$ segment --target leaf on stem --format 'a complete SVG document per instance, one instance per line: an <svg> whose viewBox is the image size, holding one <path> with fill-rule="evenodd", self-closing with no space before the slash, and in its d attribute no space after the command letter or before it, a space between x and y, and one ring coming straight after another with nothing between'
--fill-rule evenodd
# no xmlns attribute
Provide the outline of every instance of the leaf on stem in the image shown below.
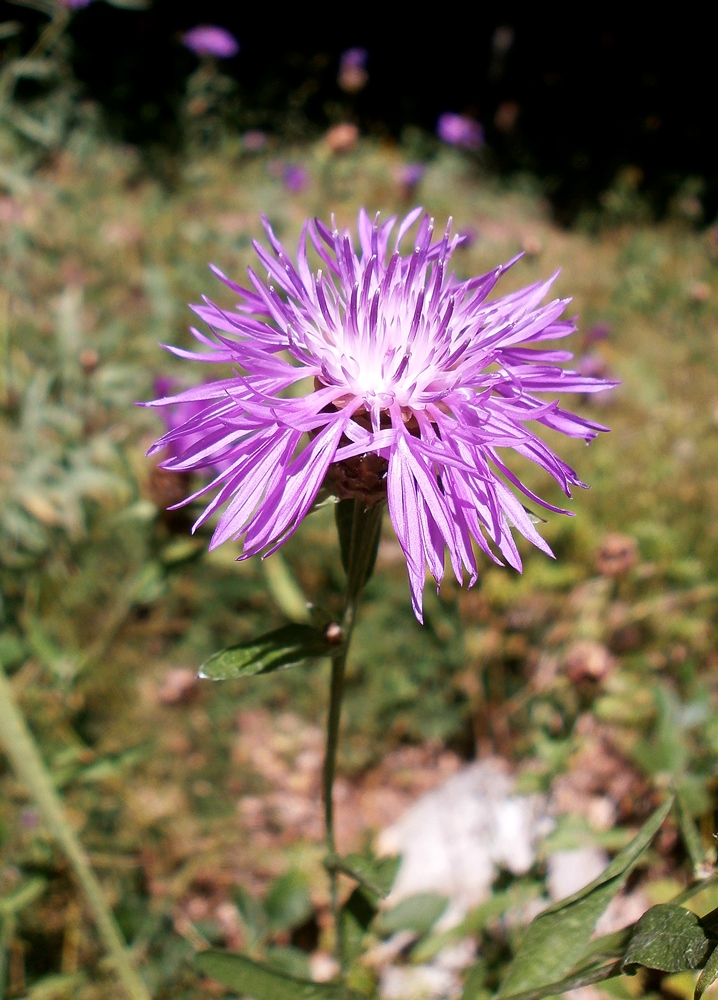
<svg viewBox="0 0 718 1000"><path fill-rule="evenodd" d="M199 677L213 680L224 680L263 674L295 665L306 659L333 655L337 647L326 634L308 625L294 624L277 629L254 640L236 645L214 654L200 668Z"/></svg>
<svg viewBox="0 0 718 1000"><path fill-rule="evenodd" d="M671 973L694 969L702 966L715 947L716 941L709 938L698 916L683 907L670 904L659 904L649 909L637 922L621 965L622 970L632 973L640 966Z"/></svg>
<svg viewBox="0 0 718 1000"><path fill-rule="evenodd" d="M704 993L718 978L718 948L715 948L709 957L697 981L694 994L694 1000L701 1000Z"/></svg>
<svg viewBox="0 0 718 1000"><path fill-rule="evenodd" d="M343 873L353 879L374 896L381 898L388 896L397 873L400 861L399 857L386 857L378 859L372 859L355 854L345 856L331 855L324 864L328 871L334 871Z"/></svg>
<svg viewBox="0 0 718 1000"><path fill-rule="evenodd" d="M196 957L196 963L200 971L252 1000L358 1000L357 994L347 991L341 984L315 983L279 972L239 954L211 950L199 953Z"/></svg>
<svg viewBox="0 0 718 1000"><path fill-rule="evenodd" d="M538 997L559 993L558 984L584 972L581 968L596 947L591 937L597 921L643 855L674 803L671 797L651 816L628 846L618 854L601 875L587 886L571 896L552 905L536 917L525 933L498 994L504 1000L515 1000L525 994ZM585 975L602 975L601 966L592 965L585 968ZM620 973L620 964L616 970L612 975Z"/></svg>

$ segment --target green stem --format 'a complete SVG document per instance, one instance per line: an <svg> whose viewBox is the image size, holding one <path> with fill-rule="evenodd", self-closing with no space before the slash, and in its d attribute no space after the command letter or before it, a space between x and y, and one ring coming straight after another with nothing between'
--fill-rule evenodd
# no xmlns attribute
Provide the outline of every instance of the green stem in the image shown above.
<svg viewBox="0 0 718 1000"><path fill-rule="evenodd" d="M327 736L323 775L323 793L327 857L331 858L336 855L333 793L347 658L361 593L373 569L380 536L383 504L377 504L367 509L360 500L342 502L337 505L337 519L342 557L347 575L346 593L341 625L343 641L331 661L330 699L327 723ZM331 909L335 931L336 953L343 974L345 970L345 954L338 899L338 877L336 869L331 868L329 872Z"/></svg>
<svg viewBox="0 0 718 1000"><path fill-rule="evenodd" d="M102 943L112 959L117 974L131 1000L151 1000L149 992L131 962L122 936L83 848L67 820L62 804L23 716L16 702L10 685L0 663L0 737L17 774L32 796L59 845L64 852L82 889Z"/></svg>

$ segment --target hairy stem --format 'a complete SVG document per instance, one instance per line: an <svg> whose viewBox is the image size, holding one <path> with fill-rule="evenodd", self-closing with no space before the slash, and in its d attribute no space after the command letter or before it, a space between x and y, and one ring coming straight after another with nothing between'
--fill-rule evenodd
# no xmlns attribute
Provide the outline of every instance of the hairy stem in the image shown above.
<svg viewBox="0 0 718 1000"><path fill-rule="evenodd" d="M347 658L361 593L373 569L380 535L383 504L377 504L367 509L359 499L337 505L337 523L343 562L347 575L345 601L341 624L342 641L331 661L330 701L327 722L327 736L323 775L323 793L327 857L331 858L336 855L333 793ZM330 868L330 896L336 943L336 953L343 973L345 965L345 953L339 909L337 871Z"/></svg>

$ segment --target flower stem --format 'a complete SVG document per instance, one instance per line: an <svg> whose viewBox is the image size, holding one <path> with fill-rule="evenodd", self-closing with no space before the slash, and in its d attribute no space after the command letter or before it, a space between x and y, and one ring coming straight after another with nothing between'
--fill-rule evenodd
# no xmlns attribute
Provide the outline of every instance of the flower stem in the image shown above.
<svg viewBox="0 0 718 1000"><path fill-rule="evenodd" d="M343 564L347 574L345 601L341 624L342 641L331 661L330 703L328 712L326 749L323 772L323 791L327 860L336 856L333 791L348 652L362 590L373 570L380 537L383 504L379 503L367 508L362 501L356 499L338 502L336 518ZM346 962L338 899L338 874L333 867L329 865L331 908L335 932L336 954L343 974Z"/></svg>

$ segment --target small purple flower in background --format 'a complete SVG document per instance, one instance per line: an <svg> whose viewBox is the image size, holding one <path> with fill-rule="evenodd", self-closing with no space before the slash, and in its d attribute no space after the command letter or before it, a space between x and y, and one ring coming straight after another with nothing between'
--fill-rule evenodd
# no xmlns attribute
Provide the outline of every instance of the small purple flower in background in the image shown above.
<svg viewBox="0 0 718 1000"><path fill-rule="evenodd" d="M301 165L288 163L285 167L283 173L283 183L287 190L293 193L298 193L305 189L308 183L309 177L306 168Z"/></svg>
<svg viewBox="0 0 718 1000"><path fill-rule="evenodd" d="M366 68L368 53L366 49L361 47L355 47L347 50L340 55L339 69L337 81L340 88L349 93L356 93L363 89L368 81L368 74Z"/></svg>
<svg viewBox="0 0 718 1000"><path fill-rule="evenodd" d="M474 226L468 226L459 231L459 235L460 241L458 245L461 249L468 250L474 245L479 237L479 232Z"/></svg>
<svg viewBox="0 0 718 1000"><path fill-rule="evenodd" d="M88 6L93 0L59 0L60 4L65 7L69 9L74 10L80 9Z"/></svg>
<svg viewBox="0 0 718 1000"><path fill-rule="evenodd" d="M227 30L221 27L212 25L198 25L185 33L182 37L183 44L194 53L199 56L212 56L222 59L231 58L239 52L239 44L234 36Z"/></svg>
<svg viewBox="0 0 718 1000"><path fill-rule="evenodd" d="M493 561L522 568L512 528L551 555L528 513L504 480L549 511L570 513L540 499L505 465L504 449L511 449L548 471L568 496L582 481L528 426L530 422L588 442L606 427L560 408L556 394L601 392L613 384L559 367L573 355L543 345L574 332L574 323L561 318L568 300L544 301L556 276L498 298L487 299L499 278L518 258L468 282L456 279L448 264L458 241L449 230L435 238L433 221L416 208L400 224L393 246L389 243L396 217L382 224L360 211L357 250L350 233L314 220L304 225L294 263L264 219L270 250L253 243L267 282L248 268L250 288L243 288L215 269L217 276L241 298L234 312L209 302L191 307L214 331L211 337L193 328L202 351L168 348L182 358L231 366L227 377L148 404L161 407L187 405L199 407L184 423L169 430L150 450L173 449L163 468L180 473L223 465L223 471L183 503L217 490L194 527L223 507L209 548L230 540L243 542L241 559L272 553L291 536L323 488L341 498L358 497L368 506L385 501L407 564L414 611L420 620L427 565L437 583L443 578L445 549L458 581L476 582L479 572L472 541ZM314 390L299 398L284 395L286 389L308 379ZM404 257L398 247L417 221L412 251ZM309 243L324 263L314 274L308 261Z"/></svg>
<svg viewBox="0 0 718 1000"><path fill-rule="evenodd" d="M196 416L202 412L205 406L201 401L191 401L189 402L179 402L175 405L169 405L160 412L168 433L183 427ZM167 453L173 458L179 458L187 448L191 446L201 439L201 434L194 435L188 434L172 440L167 446ZM165 397L177 388L177 383L174 378L166 376L158 376L154 381L154 391L161 397ZM225 466L221 463L216 463L210 466L213 475L219 473Z"/></svg>
<svg viewBox="0 0 718 1000"><path fill-rule="evenodd" d="M588 345L608 339L611 333L611 328L609 324L605 322L598 322L588 329L584 335L584 343Z"/></svg>
<svg viewBox="0 0 718 1000"><path fill-rule="evenodd" d="M244 133L242 137L243 148L249 152L258 152L265 148L267 144L267 134L259 130L253 129Z"/></svg>
<svg viewBox="0 0 718 1000"><path fill-rule="evenodd" d="M411 162L403 165L396 174L397 182L401 190L402 195L407 198L412 197L417 186L423 178L426 169L424 164L416 162Z"/></svg>
<svg viewBox="0 0 718 1000"><path fill-rule="evenodd" d="M484 145L484 134L482 125L473 118L468 116L448 112L441 115L437 122L436 131L439 138L448 144L472 150L479 150Z"/></svg>

